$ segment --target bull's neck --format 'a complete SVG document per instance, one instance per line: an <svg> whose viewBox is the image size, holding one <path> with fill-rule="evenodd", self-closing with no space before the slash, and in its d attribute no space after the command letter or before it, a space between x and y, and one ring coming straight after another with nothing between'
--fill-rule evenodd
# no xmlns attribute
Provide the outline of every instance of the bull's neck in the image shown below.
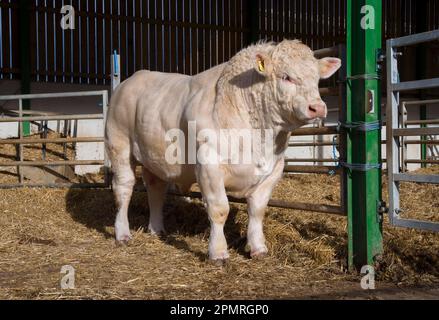
<svg viewBox="0 0 439 320"><path fill-rule="evenodd" d="M246 89L229 88L231 89L223 91L219 97L216 110L220 127L225 128L237 128L237 126L241 128L264 129L274 129L277 127L281 127L273 118L273 114L269 112L268 99L267 97L259 97L250 93L250 90Z"/></svg>
<svg viewBox="0 0 439 320"><path fill-rule="evenodd" d="M230 92L219 97L216 104L215 113L217 126L221 129L245 129L268 130L272 130L274 141L273 145L275 154L283 154L287 147L291 131L277 115L272 105L273 97L259 96L253 94L247 90L240 89Z"/></svg>

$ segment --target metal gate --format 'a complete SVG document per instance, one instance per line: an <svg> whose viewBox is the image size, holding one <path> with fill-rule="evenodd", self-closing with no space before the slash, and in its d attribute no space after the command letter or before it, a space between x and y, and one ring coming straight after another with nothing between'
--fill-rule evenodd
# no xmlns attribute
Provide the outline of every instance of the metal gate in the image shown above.
<svg viewBox="0 0 439 320"><path fill-rule="evenodd" d="M5 167L16 167L17 171L18 183L0 183L0 189L16 188L21 187L52 187L56 188L61 187L94 188L105 187L109 187L109 161L105 152L103 160L83 160L69 159L66 155L67 144L74 146L78 143L104 143L104 136L80 137L77 136L78 121L87 120L102 120L104 129L108 105L108 91L103 90L101 91L88 91L57 93L36 94L18 95L8 95L0 96L0 101L18 101L18 111L13 110L9 110L10 116L4 116L4 114L0 114L0 125L6 123L17 123L18 131L17 138L10 138L0 139L0 146L5 145L15 145L17 150L15 160L4 161L0 161L0 168ZM97 166L104 166L104 181L101 183L75 183L71 181L65 182L48 183L42 182L35 183L31 182L26 182L23 173L23 167L37 167L49 172L54 172L53 169L57 167L68 166L82 166L86 166L90 165ZM93 96L101 98L102 103L102 112L94 114L67 114L58 112L49 114L42 112L28 110L24 110L23 105L25 101L40 99L50 99L84 97L93 97ZM73 137L65 132L63 136L54 138L48 137L48 121L65 122L64 129L66 132L66 127L71 127L65 123L75 122ZM43 160L26 160L23 153L23 149L25 145L41 145L42 156ZM46 144L55 144L62 145L64 149L64 153L60 159L52 160L46 159ZM40 138L30 138L25 136L24 129L26 122L28 126L30 123L38 125Z"/></svg>
<svg viewBox="0 0 439 320"><path fill-rule="evenodd" d="M439 40L439 30L433 31L387 40L387 106L386 112L387 132L387 161L388 177L389 199L389 213L390 223L395 226L414 228L439 232L439 223L409 219L405 219L400 216L402 210L400 206L400 182L409 182L439 184L439 175L411 175L404 172L404 157L401 157L402 143L404 137L413 136L426 136L439 135L439 127L406 128L402 120L403 110L406 103L400 103L400 92L434 88L439 88L439 78L426 79L422 80L404 82L400 82L398 67L398 48L432 41ZM425 105L431 101L423 101Z"/></svg>

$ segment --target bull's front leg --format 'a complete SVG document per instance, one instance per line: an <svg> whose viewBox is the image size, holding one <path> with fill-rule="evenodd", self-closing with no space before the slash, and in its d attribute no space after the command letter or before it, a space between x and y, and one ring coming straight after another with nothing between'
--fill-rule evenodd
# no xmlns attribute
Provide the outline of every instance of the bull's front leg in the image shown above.
<svg viewBox="0 0 439 320"><path fill-rule="evenodd" d="M265 242L265 237L263 231L263 221L265 213L266 208L269 200L269 196L265 193L261 192L256 192L247 198L249 221L248 219L247 242L247 250L250 251L250 256L255 259L262 258L268 253L268 249Z"/></svg>
<svg viewBox="0 0 439 320"><path fill-rule="evenodd" d="M200 165L197 170L197 178L198 182L208 214L211 227L208 252L209 252L209 258L214 264L221 265L225 263L229 257L226 239L224 233L224 226L229 213L229 205L227 196L225 190L223 176L222 172L217 165Z"/></svg>
<svg viewBox="0 0 439 320"><path fill-rule="evenodd" d="M250 256L255 259L262 258L269 252L265 242L265 237L263 231L263 221L267 205L271 196L272 191L278 181L281 178L284 166L284 162L283 159L277 163L271 175L263 181L247 199L249 220L247 234L247 248L250 252Z"/></svg>

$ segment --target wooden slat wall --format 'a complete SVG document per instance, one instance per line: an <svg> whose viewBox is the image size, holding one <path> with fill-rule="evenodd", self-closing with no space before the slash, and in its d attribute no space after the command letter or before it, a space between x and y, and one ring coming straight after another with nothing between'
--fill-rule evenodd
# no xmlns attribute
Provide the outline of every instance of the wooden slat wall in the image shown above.
<svg viewBox="0 0 439 320"><path fill-rule="evenodd" d="M0 35L0 79L16 79L19 75L19 54L18 27L17 29L18 21L18 10L17 1L13 0L2 0L0 3L0 26L1 30Z"/></svg>
<svg viewBox="0 0 439 320"><path fill-rule="evenodd" d="M280 41L286 38L295 38L300 40L314 49L322 48L345 42L345 0L258 0L260 7L261 14L260 19L261 29L259 33L260 38L276 41Z"/></svg>
<svg viewBox="0 0 439 320"><path fill-rule="evenodd" d="M439 29L439 1L435 0L428 0L429 10L430 15L429 18L428 22L429 28L434 29Z"/></svg>
<svg viewBox="0 0 439 320"><path fill-rule="evenodd" d="M276 41L286 38L297 38L315 49L331 46L345 41L346 17L346 0L142 0L30 0L31 20L31 38L30 53L33 81L40 81L92 84L110 84L110 54L116 51L121 54L122 77L126 78L138 70L144 69L191 74L195 74L227 60L248 43L248 27L246 23L252 20L246 15L250 4L259 7L259 38ZM0 79L19 79L18 0L0 0ZM384 39L416 33L416 0L384 0ZM76 30L62 30L59 23L61 18L60 9L62 5L73 5L76 10ZM437 0L427 0L429 8L427 20L430 30L439 28L439 4ZM9 29L16 36L10 36Z"/></svg>

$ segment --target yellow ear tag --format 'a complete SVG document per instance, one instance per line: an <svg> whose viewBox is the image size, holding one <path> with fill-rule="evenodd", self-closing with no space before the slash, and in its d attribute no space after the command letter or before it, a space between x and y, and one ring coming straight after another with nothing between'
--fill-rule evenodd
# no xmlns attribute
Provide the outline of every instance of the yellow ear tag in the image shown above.
<svg viewBox="0 0 439 320"><path fill-rule="evenodd" d="M258 68L260 72L264 72L265 71L264 62L262 60L258 60Z"/></svg>

